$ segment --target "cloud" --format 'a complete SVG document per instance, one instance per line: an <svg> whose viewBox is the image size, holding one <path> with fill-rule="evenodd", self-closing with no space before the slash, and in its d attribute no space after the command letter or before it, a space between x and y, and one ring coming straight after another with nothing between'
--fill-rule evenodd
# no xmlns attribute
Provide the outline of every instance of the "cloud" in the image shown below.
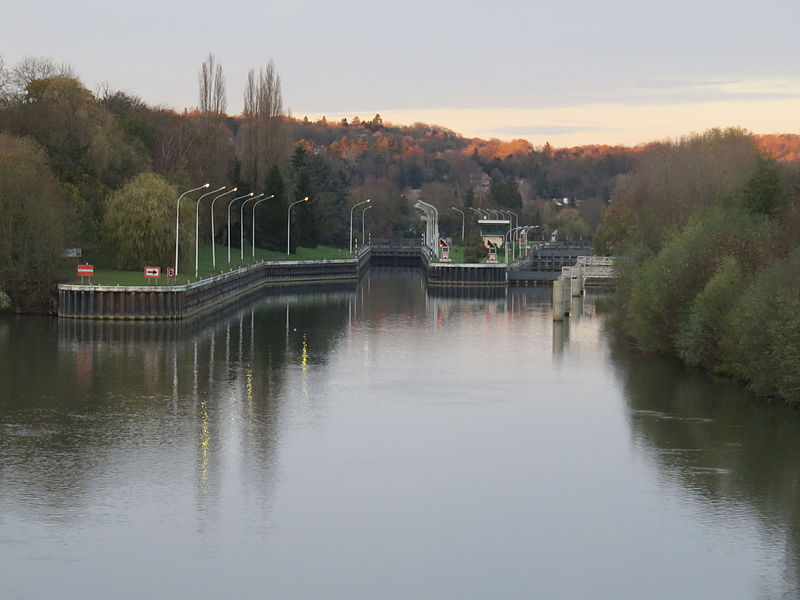
<svg viewBox="0 0 800 600"><path fill-rule="evenodd" d="M636 87L643 89L656 89L661 90L680 89L684 90L694 88L713 87L731 85L742 83L741 80L709 80L705 81L689 80L676 80L665 79L663 80L646 80L637 82Z"/></svg>
<svg viewBox="0 0 800 600"><path fill-rule="evenodd" d="M674 104L687 103L743 100L748 101L800 99L800 83L795 79L720 79L698 80L668 79L646 80L638 82L634 87L634 97L627 104L646 105L652 103L669 103Z"/></svg>
<svg viewBox="0 0 800 600"><path fill-rule="evenodd" d="M518 136L522 137L531 136L554 136L567 135L579 133L593 133L614 132L621 131L617 128L585 124L576 124L574 125L542 125L510 126L494 128L485 130L488 134L507 136Z"/></svg>

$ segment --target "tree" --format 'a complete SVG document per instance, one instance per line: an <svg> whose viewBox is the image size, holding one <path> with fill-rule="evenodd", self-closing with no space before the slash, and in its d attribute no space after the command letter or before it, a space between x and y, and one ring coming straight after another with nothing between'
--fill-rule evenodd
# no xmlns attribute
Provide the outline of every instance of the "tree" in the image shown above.
<svg viewBox="0 0 800 600"><path fill-rule="evenodd" d="M224 73L221 65L216 63L213 54L209 53L208 57L202 65L199 74L199 109L202 114L214 118L218 118L225 114L226 106L226 97Z"/></svg>
<svg viewBox="0 0 800 600"><path fill-rule="evenodd" d="M2 56L0 56L0 109L5 104L11 101L12 97L13 83L12 85L11 73L6 64Z"/></svg>
<svg viewBox="0 0 800 600"><path fill-rule="evenodd" d="M222 66L216 63L213 54L209 54L199 72L199 113L197 117L199 124L199 139L195 147L196 153L193 161L199 168L199 172L195 172L195 179L209 180L219 183L228 182L232 152L232 143L230 132L224 125L226 102L225 80Z"/></svg>
<svg viewBox="0 0 800 600"><path fill-rule="evenodd" d="M36 80L45 79L67 78L68 79L78 79L75 69L70 65L66 63L57 64L51 58L43 57L30 56L22 59L11 72L10 77L10 82L17 95L23 95L28 88L28 86Z"/></svg>
<svg viewBox="0 0 800 600"><path fill-rule="evenodd" d="M60 187L50 167L45 153L41 147L32 140L0 134L0 288L10 296L13 305L20 310L48 310L53 296L52 284L63 272L64 226L67 214Z"/></svg>
<svg viewBox="0 0 800 600"><path fill-rule="evenodd" d="M0 125L18 136L29 136L36 140L48 154L50 164L57 177L70 188L69 196L87 204L95 226L82 227L84 232L96 231L104 210L103 200L109 190L120 186L126 180L149 167L147 153L142 144L129 139L113 115L95 101L94 97L79 81L69 78L35 79L27 86L25 98L0 112ZM98 240L82 238L79 243L86 249L95 245Z"/></svg>
<svg viewBox="0 0 800 600"><path fill-rule="evenodd" d="M258 246L272 250L285 251L286 245L286 218L288 205L284 179L277 165L273 165L268 174L264 189L265 196L273 195L274 197L261 203L258 207L256 213L256 239Z"/></svg>
<svg viewBox="0 0 800 600"><path fill-rule="evenodd" d="M268 172L274 164L282 164L288 150L280 80L274 62L270 60L265 69L260 69L257 76L254 70L249 70L244 97L244 123L239 130L241 177L253 190L263 188Z"/></svg>
<svg viewBox="0 0 800 600"><path fill-rule="evenodd" d="M103 234L107 249L117 269L140 269L147 265L170 265L174 262L175 240L174 218L175 214L175 202L178 196L177 189L162 177L151 173L145 173L134 177L126 186L108 196L105 218L103 222ZM185 214L180 241L180 253L188 264L194 236Z"/></svg>

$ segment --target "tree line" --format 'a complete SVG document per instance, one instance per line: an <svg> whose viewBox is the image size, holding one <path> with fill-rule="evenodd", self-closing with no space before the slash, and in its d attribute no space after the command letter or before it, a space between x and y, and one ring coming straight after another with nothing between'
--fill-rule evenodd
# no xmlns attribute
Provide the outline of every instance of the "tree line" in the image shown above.
<svg viewBox="0 0 800 600"><path fill-rule="evenodd" d="M620 256L623 278L618 290L616 308L623 330L638 347L647 352L676 356L689 365L745 381L755 392L800 403L800 179L800 168L797 162L779 162L764 153L757 138L739 129L713 130L669 143L654 144L644 150L635 168L618 183L595 239L596 246Z"/></svg>
<svg viewBox="0 0 800 600"><path fill-rule="evenodd" d="M615 199L630 190L632 175L659 153L660 144L633 148L597 145L572 148L534 147L525 140L468 139L442 126L429 124L393 125L377 114L370 119L313 120L288 116L283 104L280 75L272 61L249 72L243 91L243 114L227 115L228 93L223 66L211 54L199 65L197 107L183 112L147 104L133 93L103 86L90 92L71 66L42 58L28 58L11 67L0 60L0 224L6 234L0 244L0 288L9 294L17 308L46 307L52 298L52 282L67 276L56 257L67 247L79 247L96 265L138 269L144 264L170 265L174 259L174 203L182 192L207 182L275 198L260 205L255 230L260 246L278 251L286 248L286 212L290 202L309 196L314 200L295 207L291 245L348 247L350 207L367 198L373 199L366 229L372 238L419 238L421 222L410 198L420 197L439 209L441 233L459 243L463 216L452 207L465 211L467 243L477 235L476 212L494 209L514 211L522 224L540 225L539 234L567 239L590 239L601 226L599 241L613 251L613 218L602 220L605 212L615 213ZM200 228L203 243L227 243L223 217L216 231ZM192 227L181 227L180 256L189 261L194 243ZM768 139L771 148L790 158L793 138ZM183 224L193 222L194 201L186 199L180 213ZM209 223L208 203L202 203L201 222ZM250 213L244 212L246 230L251 230ZM238 248L238 236L230 241Z"/></svg>

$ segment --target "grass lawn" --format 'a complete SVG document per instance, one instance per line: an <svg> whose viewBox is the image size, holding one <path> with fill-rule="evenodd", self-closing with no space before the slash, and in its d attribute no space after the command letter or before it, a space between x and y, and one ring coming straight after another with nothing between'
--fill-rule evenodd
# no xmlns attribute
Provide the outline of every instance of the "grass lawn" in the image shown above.
<svg viewBox="0 0 800 600"><path fill-rule="evenodd" d="M297 248L296 253L288 256L284 253L256 248L254 259L251 252L245 251L244 261L240 260L240 252L238 248L231 248L231 260L229 264L227 246L216 245L216 271L213 266L211 245L201 245L199 249L199 277L195 277L194 268L180 273L178 278L170 280L167 276L167 265L147 265L151 266L160 266L162 276L158 279L144 278L144 264L141 270L127 271L96 267L91 281L92 285L102 285L107 286L182 285L250 264L266 261L326 260L348 258L347 250L321 246L316 248ZM81 278L75 275L66 283L77 284L83 283ZM93 264L91 258L87 262Z"/></svg>
<svg viewBox="0 0 800 600"><path fill-rule="evenodd" d="M465 262L464 258L465 252L465 247L461 246L451 245L449 249L450 251L450 263L453 264L470 264ZM505 256L502 250L498 254L498 262L501 263L505 260ZM488 261L485 255L480 259L479 264L484 264ZM444 262L442 261L433 261L436 262Z"/></svg>

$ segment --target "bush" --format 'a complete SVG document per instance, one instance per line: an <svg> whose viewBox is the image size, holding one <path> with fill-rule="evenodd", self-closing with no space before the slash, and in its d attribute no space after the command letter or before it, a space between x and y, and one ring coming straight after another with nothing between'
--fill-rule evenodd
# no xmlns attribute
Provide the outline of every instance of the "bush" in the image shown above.
<svg viewBox="0 0 800 600"><path fill-rule="evenodd" d="M63 274L64 262L61 257L65 236L66 210L61 187L55 178L43 149L35 141L0 134L0 289L8 294L15 309L23 311L48 311L54 297L53 282Z"/></svg>
<svg viewBox="0 0 800 600"><path fill-rule="evenodd" d="M776 395L795 403L800 403L800 282L797 277L800 272L800 249L796 249L790 257L778 261L757 276L734 308L731 321L736 324L738 348L742 361L738 375L749 381L753 390L762 395Z"/></svg>
<svg viewBox="0 0 800 600"><path fill-rule="evenodd" d="M718 270L720 263L728 257L734 257L745 270L762 264L774 229L767 220L737 211L713 207L696 214L685 228L666 242L660 251L651 260L646 260L629 275L629 296L625 304L625 329L644 352L671 353L676 351L676 338L679 329L689 317L690 305Z"/></svg>
<svg viewBox="0 0 800 600"><path fill-rule="evenodd" d="M730 359L730 347L735 344L731 340L731 328L734 327L730 320L730 315L742 288L743 273L739 263L734 257L727 257L722 263L714 276L708 281L703 289L690 304L687 316L679 325L675 343L678 355L682 359L689 365L719 372L731 374L732 367L724 363Z"/></svg>
<svg viewBox="0 0 800 600"><path fill-rule="evenodd" d="M103 237L114 266L119 269L140 269L147 265L170 265L174 263L175 241L175 203L178 196L176 188L159 176L148 172L135 176L126 186L108 196L106 213L103 223ZM183 259L187 265L194 236L193 226L194 220L189 218L189 210L182 211L180 248ZM194 203L185 199L186 206Z"/></svg>

